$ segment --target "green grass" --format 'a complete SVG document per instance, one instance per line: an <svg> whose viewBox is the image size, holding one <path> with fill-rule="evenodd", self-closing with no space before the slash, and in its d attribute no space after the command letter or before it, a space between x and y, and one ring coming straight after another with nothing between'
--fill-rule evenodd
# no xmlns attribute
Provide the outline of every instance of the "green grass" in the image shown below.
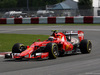
<svg viewBox="0 0 100 75"><path fill-rule="evenodd" d="M25 45L29 45L29 46L35 41L37 41L37 39L41 39L41 41L46 40L48 37L48 35L38 35L24 34L0 34L0 52L4 52L11 51L12 50L12 46L16 43L23 43Z"/></svg>
<svg viewBox="0 0 100 75"><path fill-rule="evenodd" d="M47 25L52 25L50 26L57 25L68 25L68 26L72 25L76 26L74 25L80 25L85 26L83 25L88 26L99 26L100 24L0 24L0 26L18 26L29 25L33 26L44 25L44 26Z"/></svg>

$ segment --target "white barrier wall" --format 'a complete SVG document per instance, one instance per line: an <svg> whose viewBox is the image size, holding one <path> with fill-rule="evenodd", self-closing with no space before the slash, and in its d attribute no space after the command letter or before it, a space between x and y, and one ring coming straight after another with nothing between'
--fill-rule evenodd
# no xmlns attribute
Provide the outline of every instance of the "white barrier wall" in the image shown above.
<svg viewBox="0 0 100 75"><path fill-rule="evenodd" d="M14 18L7 18L7 24L14 24Z"/></svg>
<svg viewBox="0 0 100 75"><path fill-rule="evenodd" d="M78 23L82 24L86 23L87 24L91 23L89 24L98 23L99 25L100 21L100 17L98 16L80 16L76 17L42 17L28 18L0 18L0 24L63 24L67 23L65 24L70 23L77 23L78 25Z"/></svg>
<svg viewBox="0 0 100 75"><path fill-rule="evenodd" d="M42 24L47 24L48 22L48 21L47 17L40 17L39 19L39 23Z"/></svg>
<svg viewBox="0 0 100 75"><path fill-rule="evenodd" d="M23 24L31 24L31 18L23 18L22 21Z"/></svg>
<svg viewBox="0 0 100 75"><path fill-rule="evenodd" d="M93 17L93 23L100 23L100 17Z"/></svg>
<svg viewBox="0 0 100 75"><path fill-rule="evenodd" d="M84 17L80 16L82 17L74 17L74 23L84 23L84 19L83 21Z"/></svg>
<svg viewBox="0 0 100 75"><path fill-rule="evenodd" d="M56 22L57 24L61 23L65 23L65 17L56 17Z"/></svg>

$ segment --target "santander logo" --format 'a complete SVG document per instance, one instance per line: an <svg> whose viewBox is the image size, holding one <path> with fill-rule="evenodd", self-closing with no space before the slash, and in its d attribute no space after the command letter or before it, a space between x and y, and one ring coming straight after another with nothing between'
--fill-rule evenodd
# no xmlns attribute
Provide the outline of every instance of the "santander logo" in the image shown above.
<svg viewBox="0 0 100 75"><path fill-rule="evenodd" d="M80 37L83 37L84 35L85 34L81 33L77 35Z"/></svg>

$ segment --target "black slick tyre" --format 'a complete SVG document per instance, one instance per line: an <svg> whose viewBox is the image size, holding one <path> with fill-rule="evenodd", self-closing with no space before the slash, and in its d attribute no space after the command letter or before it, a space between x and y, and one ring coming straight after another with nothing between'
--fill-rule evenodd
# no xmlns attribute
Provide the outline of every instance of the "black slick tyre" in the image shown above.
<svg viewBox="0 0 100 75"><path fill-rule="evenodd" d="M56 59L58 56L58 48L57 44L53 43L48 43L46 46L46 51L49 52L49 58L52 59Z"/></svg>
<svg viewBox="0 0 100 75"><path fill-rule="evenodd" d="M86 54L91 52L92 48L92 44L90 40L85 39L81 41L80 44L80 50L82 54Z"/></svg>
<svg viewBox="0 0 100 75"><path fill-rule="evenodd" d="M13 45L15 46L12 47L12 53L20 53L26 49L27 48L23 45L25 44L17 43Z"/></svg>

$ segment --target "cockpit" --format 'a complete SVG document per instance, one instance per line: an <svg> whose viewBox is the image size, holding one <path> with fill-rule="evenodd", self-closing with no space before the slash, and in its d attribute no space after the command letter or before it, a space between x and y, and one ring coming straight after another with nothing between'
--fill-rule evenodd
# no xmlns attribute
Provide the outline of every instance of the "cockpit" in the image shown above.
<svg viewBox="0 0 100 75"><path fill-rule="evenodd" d="M48 39L48 41L53 41L54 39L53 35L52 37L51 35Z"/></svg>

